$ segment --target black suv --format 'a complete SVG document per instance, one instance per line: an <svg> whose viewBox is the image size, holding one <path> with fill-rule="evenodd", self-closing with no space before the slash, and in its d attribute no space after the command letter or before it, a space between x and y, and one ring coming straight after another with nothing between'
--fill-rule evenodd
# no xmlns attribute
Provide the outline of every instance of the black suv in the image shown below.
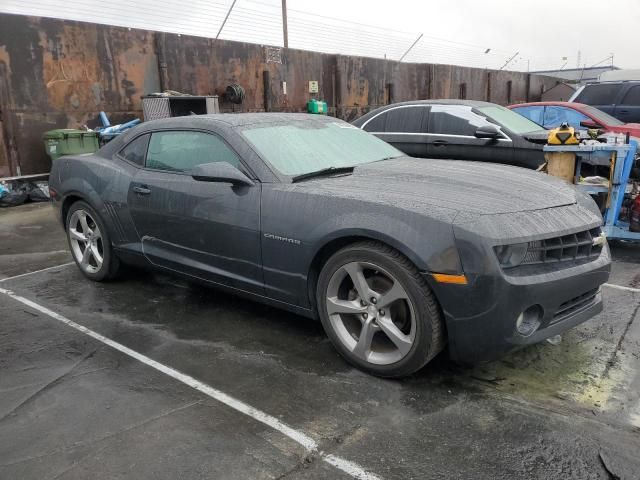
<svg viewBox="0 0 640 480"><path fill-rule="evenodd" d="M610 82L606 82L587 84L576 92L570 101L577 102L593 106L603 111L625 123L640 123L640 81L614 81Z"/></svg>
<svg viewBox="0 0 640 480"><path fill-rule="evenodd" d="M444 158L464 160L473 160L509 164L535 169L545 162L542 147L547 140L548 132L539 125L513 111L493 103L467 100L420 100L389 105L372 111L354 121L354 125L377 136L410 156L428 158Z"/></svg>

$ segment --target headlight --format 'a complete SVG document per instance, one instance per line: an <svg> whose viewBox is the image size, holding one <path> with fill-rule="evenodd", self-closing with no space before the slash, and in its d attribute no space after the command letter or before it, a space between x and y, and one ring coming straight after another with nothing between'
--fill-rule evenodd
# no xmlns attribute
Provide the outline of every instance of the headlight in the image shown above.
<svg viewBox="0 0 640 480"><path fill-rule="evenodd" d="M529 243L506 245L494 247L500 265L504 268L514 267L520 265L524 260L529 248Z"/></svg>

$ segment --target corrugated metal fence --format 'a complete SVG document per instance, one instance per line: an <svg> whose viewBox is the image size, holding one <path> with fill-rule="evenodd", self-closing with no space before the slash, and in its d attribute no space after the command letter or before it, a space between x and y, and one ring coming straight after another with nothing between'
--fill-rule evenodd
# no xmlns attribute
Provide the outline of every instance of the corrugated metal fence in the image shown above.
<svg viewBox="0 0 640 480"><path fill-rule="evenodd" d="M555 85L558 79L517 72L495 71L446 65L405 63L377 59L336 55L235 42L45 18L0 14L0 176L46 172L51 167L42 144L42 134L49 129L98 125L97 112L105 110L114 124L141 115L141 95L168 89L199 95L218 94L222 111L304 111L307 101L313 97L325 99L333 115L350 120L375 107L389 103L420 98L462 98L486 100L502 104L538 99L543 91ZM246 90L246 101L240 106L225 102L224 90L231 83L238 83ZM309 81L318 81L319 94L309 94Z"/></svg>

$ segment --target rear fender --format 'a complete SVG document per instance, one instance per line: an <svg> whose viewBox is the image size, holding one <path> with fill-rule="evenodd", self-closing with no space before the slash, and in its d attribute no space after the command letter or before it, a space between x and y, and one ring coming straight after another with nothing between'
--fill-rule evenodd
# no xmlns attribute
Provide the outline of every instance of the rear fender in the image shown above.
<svg viewBox="0 0 640 480"><path fill-rule="evenodd" d="M64 207L60 209L60 219L66 231L66 224L65 211L68 211L68 208L64 208L66 203L72 198L77 198L87 203L100 215L101 219L106 225L109 233L113 231L114 225L111 217L107 211L104 203L93 187L85 179L74 177L63 182L61 186L63 193L61 205Z"/></svg>

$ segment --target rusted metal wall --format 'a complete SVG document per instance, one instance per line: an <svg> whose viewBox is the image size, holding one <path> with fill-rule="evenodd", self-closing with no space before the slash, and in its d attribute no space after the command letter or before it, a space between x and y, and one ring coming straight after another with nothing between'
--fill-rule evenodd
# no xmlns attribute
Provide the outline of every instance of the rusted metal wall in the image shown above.
<svg viewBox="0 0 640 480"><path fill-rule="evenodd" d="M0 15L0 84L9 90L2 103L2 121L5 127L4 154L0 152L0 176L7 173L18 174L18 168L22 174L47 172L51 166L43 148L42 133L55 128L77 128L83 125L97 126L97 113L101 110L107 111L113 123L142 114L140 96L143 92L158 89L157 62L154 51L152 32L91 24L13 15ZM8 143L14 143L17 154L13 162L6 162L10 154Z"/></svg>
<svg viewBox="0 0 640 480"><path fill-rule="evenodd" d="M226 41L159 33L158 48L162 49L167 65L167 85L162 87L174 90L195 94L216 94L220 96L219 102L222 111L252 112L265 110L265 89L264 72L268 72L268 81L267 98L270 111L302 111L306 106L306 102L313 97L332 100L332 89L331 74L334 57L313 52L288 49L272 49L260 45ZM230 104L224 97L225 87L234 83L242 86L246 93L246 101L241 105ZM308 94L308 83L311 79L319 82L319 93L315 95ZM270 51L278 54L269 56ZM286 94L283 83L286 82Z"/></svg>
<svg viewBox="0 0 640 480"><path fill-rule="evenodd" d="M199 95L218 94L222 111L305 111L308 99L319 98L327 101L331 114L350 120L377 106L405 100L433 98L458 98L463 92L468 99L489 100L500 104L539 99L542 91L556 85L557 79L514 72L501 72L445 65L399 63L380 59L334 55L234 42L61 20L0 14L0 176L46 172L51 167L42 144L42 134L49 129L98 125L98 112L104 110L115 124L141 115L141 95L168 89ZM223 91L232 83L240 84L246 90L246 100L241 106L226 102ZM312 79L319 83L319 94L309 94L309 83Z"/></svg>
<svg viewBox="0 0 640 480"><path fill-rule="evenodd" d="M387 103L389 98L388 91L391 91L391 103L419 99L460 99L484 100L504 105L527 101L539 101L542 92L559 83L557 78L532 75L520 72L499 71L438 64L407 64L370 58L339 56L337 60L338 79L337 94L341 100L338 110L338 116L348 120L352 120L372 109Z"/></svg>

